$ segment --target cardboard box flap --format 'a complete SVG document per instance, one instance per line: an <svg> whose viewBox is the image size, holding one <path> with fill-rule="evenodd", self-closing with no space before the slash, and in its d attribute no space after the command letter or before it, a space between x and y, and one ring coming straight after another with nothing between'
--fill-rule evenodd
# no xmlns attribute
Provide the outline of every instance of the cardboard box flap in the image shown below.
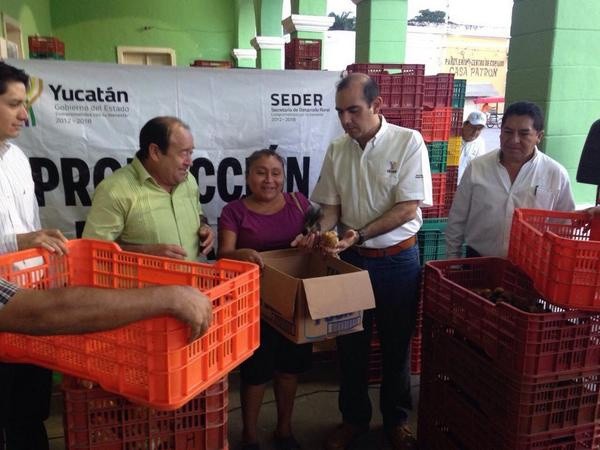
<svg viewBox="0 0 600 450"><path fill-rule="evenodd" d="M375 307L375 300L369 276L366 271L360 271L358 272L339 274L334 276L313 278L304 280L304 288L307 304L311 318L314 320L367 309L371 309Z"/></svg>
<svg viewBox="0 0 600 450"><path fill-rule="evenodd" d="M289 320L293 319L295 311L296 299L297 293L299 286L299 281L293 277L286 274L270 266L265 265L261 272L260 289L261 300L270 307L277 311L280 315Z"/></svg>
<svg viewBox="0 0 600 450"><path fill-rule="evenodd" d="M264 264L272 267L289 276L299 279L307 278L310 277L310 268L312 256L312 252L295 248L287 249L261 252L260 254Z"/></svg>

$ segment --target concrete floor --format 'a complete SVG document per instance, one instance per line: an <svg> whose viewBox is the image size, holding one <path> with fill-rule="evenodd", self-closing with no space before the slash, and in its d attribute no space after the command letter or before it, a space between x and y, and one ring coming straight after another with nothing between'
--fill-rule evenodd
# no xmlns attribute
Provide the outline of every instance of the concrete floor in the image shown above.
<svg viewBox="0 0 600 450"><path fill-rule="evenodd" d="M312 371L304 375L300 385L295 406L294 434L304 450L321 450L323 442L328 433L333 430L340 420L337 404L337 372L335 363L330 360L316 362ZM241 430L241 415L239 397L239 377L235 371L229 377L229 449L237 450L240 444ZM379 396L378 386L372 386L370 390L374 413L371 431L362 437L352 446L352 450L380 450L390 448L383 440L381 416L377 407ZM260 418L260 428L261 450L272 450L271 439L276 420L276 411L272 388L268 389L266 395ZM64 450L62 415L62 396L58 390L53 396L52 415L47 422L51 450ZM419 377L413 377L413 401L418 404ZM416 433L416 406L409 418L412 428Z"/></svg>

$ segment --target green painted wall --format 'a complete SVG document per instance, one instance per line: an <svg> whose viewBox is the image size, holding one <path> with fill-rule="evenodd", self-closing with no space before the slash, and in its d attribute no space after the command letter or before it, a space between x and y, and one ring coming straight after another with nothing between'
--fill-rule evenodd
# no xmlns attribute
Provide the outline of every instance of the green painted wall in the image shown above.
<svg viewBox="0 0 600 450"><path fill-rule="evenodd" d="M276 49L261 49L258 53L257 63L257 67L263 69L281 70L282 52Z"/></svg>
<svg viewBox="0 0 600 450"><path fill-rule="evenodd" d="M596 0L578 0L576 8L571 0L516 0L514 4L506 90L507 104L517 100L528 100L536 102L544 110L546 117L546 136L542 145L545 152L565 166L570 175L577 203L593 203L595 199L595 187L576 183L575 179L582 147L591 124L600 117L600 67L597 61L600 50L600 3Z"/></svg>
<svg viewBox="0 0 600 450"><path fill-rule="evenodd" d="M187 66L195 59L222 60L231 60L230 53L236 42L235 17L234 0L179 0L175 1L153 0L105 0L98 2L75 0L50 0L52 21L55 34L65 41L68 60L116 62L116 46L144 46L173 48L176 52L177 65Z"/></svg>
<svg viewBox="0 0 600 450"><path fill-rule="evenodd" d="M291 0L291 8L292 14L323 16L327 15L327 0Z"/></svg>
<svg viewBox="0 0 600 450"><path fill-rule="evenodd" d="M236 48L252 48L251 41L256 35L256 23L254 9L253 0L235 0L235 12L237 33L235 42Z"/></svg>
<svg viewBox="0 0 600 450"><path fill-rule="evenodd" d="M363 0L357 6L356 40L355 61L363 63L404 63L405 53L407 22L407 0Z"/></svg>
<svg viewBox="0 0 600 450"><path fill-rule="evenodd" d="M260 36L282 36L283 32L281 23L282 13L282 0L254 0L257 25L257 34Z"/></svg>
<svg viewBox="0 0 600 450"><path fill-rule="evenodd" d="M52 26L50 18L50 0L29 0L25 2L21 0L2 0L0 3L0 12L6 14L20 23L21 26L24 55L28 55L28 44L27 40L28 36L37 34L43 36L49 36L53 35ZM4 30L0 26L0 34L4 34ZM60 35L55 36L62 39Z"/></svg>

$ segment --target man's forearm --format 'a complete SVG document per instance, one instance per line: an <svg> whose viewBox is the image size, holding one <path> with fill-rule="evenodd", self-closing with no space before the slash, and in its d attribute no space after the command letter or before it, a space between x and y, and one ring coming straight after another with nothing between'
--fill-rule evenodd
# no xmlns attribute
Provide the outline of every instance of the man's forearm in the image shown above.
<svg viewBox="0 0 600 450"><path fill-rule="evenodd" d="M332 229L337 226L339 220L340 214L340 205L332 205L320 204L323 216L319 223L322 231L327 231Z"/></svg>
<svg viewBox="0 0 600 450"><path fill-rule="evenodd" d="M139 290L124 290L94 289L72 287L44 291L20 289L0 313L0 328L6 331L12 331L30 334L66 334L90 332L116 328L132 322L159 315L167 315L173 312L169 306L174 303L164 301L164 291L154 288ZM10 322L5 324L4 317L11 317Z"/></svg>

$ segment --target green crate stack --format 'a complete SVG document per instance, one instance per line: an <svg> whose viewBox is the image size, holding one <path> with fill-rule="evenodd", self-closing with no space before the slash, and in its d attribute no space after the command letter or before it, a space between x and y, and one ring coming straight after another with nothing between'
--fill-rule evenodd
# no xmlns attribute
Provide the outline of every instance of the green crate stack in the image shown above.
<svg viewBox="0 0 600 450"><path fill-rule="evenodd" d="M61 60L65 60L65 58L64 54L60 54L52 52L48 53L38 52L30 52L30 59L48 59Z"/></svg>
<svg viewBox="0 0 600 450"><path fill-rule="evenodd" d="M447 225L447 218L432 218L428 219L424 219L423 224L417 235L418 239L419 251L420 260L422 264L432 260L445 259L446 255L445 230Z"/></svg>
<svg viewBox="0 0 600 450"><path fill-rule="evenodd" d="M466 86L467 80L463 79L454 79L454 85L452 101L452 108L457 108L464 109Z"/></svg>
<svg viewBox="0 0 600 450"><path fill-rule="evenodd" d="M426 143L427 148L429 157L431 172L434 173L444 173L446 170L447 155L448 147L448 142L442 141L436 141L434 142Z"/></svg>

